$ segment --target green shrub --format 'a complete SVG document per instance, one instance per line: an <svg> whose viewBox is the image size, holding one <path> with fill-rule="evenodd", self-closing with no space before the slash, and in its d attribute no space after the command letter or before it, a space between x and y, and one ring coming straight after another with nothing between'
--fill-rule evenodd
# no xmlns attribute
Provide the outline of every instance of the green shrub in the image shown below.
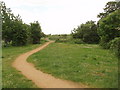
<svg viewBox="0 0 120 90"><path fill-rule="evenodd" d="M72 32L72 37L75 39L80 39L84 42L90 44L94 44L99 43L100 38L97 32L97 26L94 21L88 21L84 24L82 24L76 28L74 28L74 30ZM76 41L81 43L81 41L78 40Z"/></svg>
<svg viewBox="0 0 120 90"><path fill-rule="evenodd" d="M100 42L101 40L100 44L101 42L101 46L103 46L103 48L109 48L109 44L108 43L112 40L117 37L120 37L120 29L119 31L120 23L120 10L117 10L111 13L105 17L99 20L98 25L98 33L100 37Z"/></svg>
<svg viewBox="0 0 120 90"><path fill-rule="evenodd" d="M110 48L120 59L120 37L118 37L116 38L111 41L110 41L109 45L110 43Z"/></svg>
<svg viewBox="0 0 120 90"><path fill-rule="evenodd" d="M104 49L109 49L110 48L110 44L103 41L101 41L99 45Z"/></svg>
<svg viewBox="0 0 120 90"><path fill-rule="evenodd" d="M59 39L59 38L54 42L58 42L62 43L63 42L64 43L69 41L66 39Z"/></svg>
<svg viewBox="0 0 120 90"><path fill-rule="evenodd" d="M35 23L31 23L31 33L32 43L35 44L39 44L40 42L41 37L42 37L41 33L42 33L41 27L38 21L33 22Z"/></svg>
<svg viewBox="0 0 120 90"><path fill-rule="evenodd" d="M84 42L80 39L75 39L71 38L67 39L61 39L59 38L54 42L59 43L65 43L78 44L84 44L86 42Z"/></svg>
<svg viewBox="0 0 120 90"><path fill-rule="evenodd" d="M23 29L21 30L16 30L16 31L13 36L13 38L12 41L13 39L12 44L14 46L22 46L27 44L27 31Z"/></svg>
<svg viewBox="0 0 120 90"><path fill-rule="evenodd" d="M40 42L41 44L47 42L49 42L43 38L41 38Z"/></svg>
<svg viewBox="0 0 120 90"><path fill-rule="evenodd" d="M84 42L80 39L74 39L74 43L77 44L84 44Z"/></svg>
<svg viewBox="0 0 120 90"><path fill-rule="evenodd" d="M59 38L59 36L50 36L49 39L52 40L58 40Z"/></svg>

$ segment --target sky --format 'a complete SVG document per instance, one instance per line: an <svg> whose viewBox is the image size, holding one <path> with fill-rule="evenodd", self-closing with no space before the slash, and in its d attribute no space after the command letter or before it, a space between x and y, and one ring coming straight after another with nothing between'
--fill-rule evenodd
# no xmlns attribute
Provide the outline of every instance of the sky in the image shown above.
<svg viewBox="0 0 120 90"><path fill-rule="evenodd" d="M70 34L72 29L75 28L79 25L86 22L91 20L96 21L97 21L100 19L96 17L99 13L103 12L103 8L105 7L106 3L110 1L115 1L113 0L3 0L8 8L12 8L11 9L15 16L16 15L20 15L23 21L23 22L28 24L35 21L39 21L40 24L43 32L46 34Z"/></svg>

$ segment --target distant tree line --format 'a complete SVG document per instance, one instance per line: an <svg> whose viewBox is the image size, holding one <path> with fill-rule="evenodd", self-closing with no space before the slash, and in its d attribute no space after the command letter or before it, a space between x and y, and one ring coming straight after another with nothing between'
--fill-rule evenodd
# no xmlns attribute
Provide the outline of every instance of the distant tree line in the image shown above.
<svg viewBox="0 0 120 90"><path fill-rule="evenodd" d="M83 42L88 43L98 43L105 49L109 49L113 50L118 57L120 57L120 1L118 2L112 1L110 2L109 2L105 5L104 12L99 14L98 17L99 19L100 17L100 19L96 25L94 21L88 21L84 24L82 24L76 28L75 27L73 31L72 29L72 35L74 39L81 39Z"/></svg>
<svg viewBox="0 0 120 90"><path fill-rule="evenodd" d="M42 37L46 35L42 32L41 27L38 21L32 22L34 23L27 24L23 23L22 19L21 19L20 15L16 16L13 14L10 8L7 8L4 2L0 2L1 7L2 23L2 39L4 42L4 46L12 45L15 46L20 46L28 44L36 44L40 43L41 36Z"/></svg>

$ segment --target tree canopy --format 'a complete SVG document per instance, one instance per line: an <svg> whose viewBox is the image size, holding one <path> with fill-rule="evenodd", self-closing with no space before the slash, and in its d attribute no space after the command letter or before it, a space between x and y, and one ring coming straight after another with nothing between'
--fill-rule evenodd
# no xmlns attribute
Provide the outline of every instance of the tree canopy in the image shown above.
<svg viewBox="0 0 120 90"><path fill-rule="evenodd" d="M120 9L120 1L118 2L113 1L109 2L105 5L104 12L99 14L98 16L99 18L103 18L110 14L111 13L115 11Z"/></svg>
<svg viewBox="0 0 120 90"><path fill-rule="evenodd" d="M97 33L97 26L94 21L89 21L84 24L81 24L80 27L79 25L77 29L73 28L75 29L72 31L73 38L78 38L82 39L85 43L98 43L99 41L99 37Z"/></svg>
<svg viewBox="0 0 120 90"><path fill-rule="evenodd" d="M30 24L32 25L30 25L23 23L22 19L21 19L20 15L16 16L13 14L11 9L6 7L5 3L4 2L0 2L1 3L1 7L2 23L2 39L5 43L5 46L11 44L15 46L19 46L26 45L28 43L33 43L35 44L40 43L40 38L42 37L43 33L40 32L42 32L41 27L39 24L39 22L37 21L33 23Z"/></svg>
<svg viewBox="0 0 120 90"><path fill-rule="evenodd" d="M32 42L33 44L37 44L40 43L40 39L42 36L41 27L38 21L37 21L33 23L31 23L31 32Z"/></svg>

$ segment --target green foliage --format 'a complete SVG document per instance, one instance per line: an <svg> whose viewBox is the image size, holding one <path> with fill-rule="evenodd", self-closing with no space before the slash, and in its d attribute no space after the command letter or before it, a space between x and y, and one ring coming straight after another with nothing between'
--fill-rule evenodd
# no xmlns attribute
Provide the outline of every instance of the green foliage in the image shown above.
<svg viewBox="0 0 120 90"><path fill-rule="evenodd" d="M98 33L101 39L101 43L100 41L101 44L99 44L105 48L106 48L107 43L108 43L116 37L120 37L120 10L117 10L113 12L112 13L105 17L100 20L99 19L98 29Z"/></svg>
<svg viewBox="0 0 120 90"><path fill-rule="evenodd" d="M110 41L109 45L110 43L110 48L120 59L120 37L118 37L116 38L111 41Z"/></svg>
<svg viewBox="0 0 120 90"><path fill-rule="evenodd" d="M26 45L28 43L33 43L35 44L40 43L40 39L41 37L45 37L45 35L41 30L41 28L38 22L39 21L32 23L30 24L32 25L23 24L21 17L18 15L19 16L14 16L14 15L11 10L10 8L7 8L4 2L0 2L1 6L2 24L3 22L2 27L2 38L5 44L4 46L7 46L12 44L14 46L19 46Z"/></svg>
<svg viewBox="0 0 120 90"><path fill-rule="evenodd" d="M111 13L115 11L120 9L120 0L119 2L111 1L109 2L105 5L104 12L99 14L98 16L99 18L103 18L110 14Z"/></svg>
<svg viewBox="0 0 120 90"><path fill-rule="evenodd" d="M60 36L58 35L51 35L49 36L48 36L50 40L56 40L60 38Z"/></svg>
<svg viewBox="0 0 120 90"><path fill-rule="evenodd" d="M70 38L62 39L60 38L54 41L57 43L64 43L77 44L85 44L85 42L84 42L80 39L76 39Z"/></svg>
<svg viewBox="0 0 120 90"><path fill-rule="evenodd" d="M101 40L99 44L103 49L109 49L110 47L109 43L107 43L103 40Z"/></svg>
<svg viewBox="0 0 120 90"><path fill-rule="evenodd" d="M47 37L44 32L41 32L41 37Z"/></svg>
<svg viewBox="0 0 120 90"><path fill-rule="evenodd" d="M25 30L25 27L24 29L22 21L20 21L16 20L14 23L13 32L12 45L15 46L22 46L27 44L27 30Z"/></svg>
<svg viewBox="0 0 120 90"><path fill-rule="evenodd" d="M31 31L32 43L35 44L39 44L40 42L40 38L42 37L41 34L41 27L38 21L37 21L33 23L31 23Z"/></svg>
<svg viewBox="0 0 120 90"><path fill-rule="evenodd" d="M53 35L50 35L48 36L50 40L58 40L59 41L61 39L68 39L70 35L66 34L57 34Z"/></svg>
<svg viewBox="0 0 120 90"><path fill-rule="evenodd" d="M55 40L56 44L57 42L62 43L64 42L64 43L69 41L66 39L59 39Z"/></svg>
<svg viewBox="0 0 120 90"><path fill-rule="evenodd" d="M32 40L31 33L31 26L27 24L24 23L23 25L23 29L26 30L27 34L27 44L32 44Z"/></svg>
<svg viewBox="0 0 120 90"><path fill-rule="evenodd" d="M55 40L56 43L65 43L78 44L82 44L86 43L81 40L82 39L76 38L75 39L71 36L73 35L64 34L60 34L62 35L53 35L49 36L50 41L51 40Z"/></svg>
<svg viewBox="0 0 120 90"><path fill-rule="evenodd" d="M13 14L11 12L10 8L7 8L4 2L0 2L1 6L1 12L0 10L2 17L2 38L5 42L5 44L7 44L11 42L12 40L12 33L13 21L14 17L15 18Z"/></svg>
<svg viewBox="0 0 120 90"><path fill-rule="evenodd" d="M2 27L2 38L5 42L5 46L12 43L12 45L17 46L25 45L27 42L27 31L23 28L23 24L21 19L19 15L18 16L14 16L14 14L12 14L11 10L9 10L11 9L6 7L4 2L1 2L1 6L2 10L1 9L2 19L2 24L3 22Z"/></svg>
<svg viewBox="0 0 120 90"><path fill-rule="evenodd" d="M72 34L73 38L81 38L79 39L83 40L83 42L88 43L98 43L99 41L99 37L97 33L97 26L94 21L89 21L84 24L80 24L82 25L77 27L79 28L73 30Z"/></svg>
<svg viewBox="0 0 120 90"><path fill-rule="evenodd" d="M76 44L86 44L80 39L73 39L73 42Z"/></svg>

